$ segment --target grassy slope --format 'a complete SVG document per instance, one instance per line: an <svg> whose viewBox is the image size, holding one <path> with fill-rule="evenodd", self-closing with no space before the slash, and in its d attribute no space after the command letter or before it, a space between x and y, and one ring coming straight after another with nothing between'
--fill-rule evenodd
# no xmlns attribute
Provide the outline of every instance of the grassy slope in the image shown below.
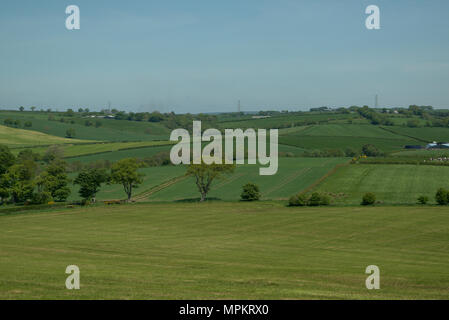
<svg viewBox="0 0 449 320"><path fill-rule="evenodd" d="M199 204L151 204L82 208L0 216L0 299L261 299L447 299L447 289L449 285L449 215L446 208L429 207L327 208L290 208L272 203L212 203ZM65 290L65 268L73 263L81 269L81 290ZM366 290L365 285L365 267L374 264L379 266L381 274L381 290Z"/></svg>
<svg viewBox="0 0 449 320"><path fill-rule="evenodd" d="M102 124L98 129L93 126L88 127L84 125L85 120L89 120L94 123L97 119L93 118L83 118L78 115L75 117L65 117L66 120L74 120L76 124L64 123L58 121L61 117L57 115L53 114L56 121L48 121L48 113L32 112L20 112L2 111L0 114L0 122L3 123L4 119L15 119L20 120L22 124L26 121L31 121L33 126L29 129L61 137L65 137L67 128L74 128L76 132L76 138L90 140L119 141L159 140L168 139L170 130L159 124L147 122L128 121L124 120L98 119ZM145 130L149 130L149 134L145 133Z"/></svg>
<svg viewBox="0 0 449 320"><path fill-rule="evenodd" d="M249 182L256 183L259 187L264 199L285 199L309 186L338 164L348 161L347 159L335 158L316 159L310 158L280 158L278 172L272 176L259 176L259 165L242 165L237 167L234 173L222 179L214 181L209 197L235 201L239 199L243 185ZM199 194L193 178L189 178L150 196L149 200L161 201L166 201L198 198Z"/></svg>
<svg viewBox="0 0 449 320"><path fill-rule="evenodd" d="M70 143L80 143L87 142L82 140L72 139L68 139L50 135L39 132L8 127L6 126L0 125L0 143L12 147L43 145L59 144Z"/></svg>
<svg viewBox="0 0 449 320"><path fill-rule="evenodd" d="M433 203L436 190L440 187L449 187L449 167L404 165L350 165L341 168L318 186L315 191L332 193L336 194L343 193L345 197L339 197L336 203L355 204L360 204L363 195L367 192L372 192L376 194L378 200L384 203L393 204L413 204L417 202L417 198L422 195L427 195Z"/></svg>

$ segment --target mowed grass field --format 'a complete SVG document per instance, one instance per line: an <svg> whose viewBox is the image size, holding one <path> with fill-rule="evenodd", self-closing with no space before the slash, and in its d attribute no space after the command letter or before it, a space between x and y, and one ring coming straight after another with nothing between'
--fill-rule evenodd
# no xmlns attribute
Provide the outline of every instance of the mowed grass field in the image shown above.
<svg viewBox="0 0 449 320"><path fill-rule="evenodd" d="M340 168L316 187L313 191L336 194L340 194L335 200L335 204L360 204L362 198L365 193L370 192L374 193L378 201L387 204L416 204L419 196L424 195L428 196L431 203L435 203L434 195L439 187L449 188L449 167L425 165L395 165L383 164L379 165L375 164L352 164Z"/></svg>
<svg viewBox="0 0 449 320"><path fill-rule="evenodd" d="M258 185L263 199L286 199L311 185L332 169L337 165L343 163L348 162L348 158L279 158L278 172L274 175L270 176L263 176L259 175L259 165L238 165L233 173L225 176L221 179L216 179L212 184L212 188L207 197L231 201L235 201L239 200L243 185L250 182ZM199 193L193 177L190 177L175 184L156 193L152 194L146 199L152 201L167 201L193 199L199 198Z"/></svg>
<svg viewBox="0 0 449 320"><path fill-rule="evenodd" d="M212 203L165 204L142 204L64 209L0 215L0 299L447 299L449 287L449 214L446 208L435 207L311 208L290 208L277 203ZM74 264L80 268L81 290L69 290L65 289L66 267ZM380 290L367 290L365 286L365 267L375 264L380 268Z"/></svg>

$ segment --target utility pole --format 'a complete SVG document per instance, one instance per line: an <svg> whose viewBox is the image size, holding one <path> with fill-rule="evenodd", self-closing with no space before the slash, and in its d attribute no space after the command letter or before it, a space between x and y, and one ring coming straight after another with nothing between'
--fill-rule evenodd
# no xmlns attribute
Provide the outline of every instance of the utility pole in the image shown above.
<svg viewBox="0 0 449 320"><path fill-rule="evenodd" d="M376 94L375 97L375 108L379 107L378 106L378 94Z"/></svg>
<svg viewBox="0 0 449 320"><path fill-rule="evenodd" d="M240 100L238 100L238 113L242 112L241 111Z"/></svg>

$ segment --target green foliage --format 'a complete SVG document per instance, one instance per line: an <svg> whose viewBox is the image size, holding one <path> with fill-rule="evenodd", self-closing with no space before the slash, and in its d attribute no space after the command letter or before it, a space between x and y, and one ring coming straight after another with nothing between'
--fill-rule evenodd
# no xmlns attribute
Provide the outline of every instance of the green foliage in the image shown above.
<svg viewBox="0 0 449 320"><path fill-rule="evenodd" d="M204 163L202 159L201 164L189 164L186 174L195 177L195 182L201 195L201 201L205 200L208 193L210 191L213 180L222 177L222 175L227 173L231 173L235 170L235 165L231 164L214 164L216 163L208 164Z"/></svg>
<svg viewBox="0 0 449 320"><path fill-rule="evenodd" d="M383 155L384 154L373 145L371 144L367 144L362 146L362 153L367 156L370 157L378 157Z"/></svg>
<svg viewBox="0 0 449 320"><path fill-rule="evenodd" d="M367 193L363 196L361 205L374 205L376 201L376 197L374 193Z"/></svg>
<svg viewBox="0 0 449 320"><path fill-rule="evenodd" d="M33 127L32 126L32 122L31 121L27 121L24 123L24 127L29 128Z"/></svg>
<svg viewBox="0 0 449 320"><path fill-rule="evenodd" d="M449 203L449 191L443 188L439 188L436 193L435 195L435 199L438 205L448 205Z"/></svg>
<svg viewBox="0 0 449 320"><path fill-rule="evenodd" d="M4 145L0 145L0 175L4 174L8 169L10 167L14 164L16 160L14 155L13 155L8 147Z"/></svg>
<svg viewBox="0 0 449 320"><path fill-rule="evenodd" d="M418 198L417 200L419 204L423 204L424 205L428 203L429 199L429 197L423 195L419 197Z"/></svg>
<svg viewBox="0 0 449 320"><path fill-rule="evenodd" d="M66 163L61 160L54 160L47 166L46 170L39 175L36 179L36 183L38 187L39 191L45 192L49 192L52 197L58 201L64 201L67 199L71 192L70 188L68 186L69 180L66 171Z"/></svg>
<svg viewBox="0 0 449 320"><path fill-rule="evenodd" d="M319 206L321 203L321 197L319 193L315 192L313 193L312 193L308 201L308 205L311 206Z"/></svg>
<svg viewBox="0 0 449 320"><path fill-rule="evenodd" d="M86 169L79 173L73 183L80 185L79 194L83 199L87 201L94 200L96 195L98 192L102 184L109 181L109 176L104 169Z"/></svg>
<svg viewBox="0 0 449 320"><path fill-rule="evenodd" d="M246 201L254 201L259 200L261 196L259 188L256 184L250 183L248 183L243 186L243 190L241 194L241 200Z"/></svg>
<svg viewBox="0 0 449 320"><path fill-rule="evenodd" d="M43 161L47 163L49 163L53 161L62 159L64 156L64 151L61 146L56 145L52 145L54 146L51 146L47 149L42 158Z"/></svg>
<svg viewBox="0 0 449 320"><path fill-rule="evenodd" d="M111 183L122 184L125 192L127 195L128 202L131 198L133 189L138 187L138 185L142 183L143 174L139 173L138 170L139 166L137 160L133 158L126 158L128 159L123 159L113 164L111 170Z"/></svg>
<svg viewBox="0 0 449 320"><path fill-rule="evenodd" d="M42 191L42 192L33 193L31 202L34 204L46 204L53 200L51 193L46 191Z"/></svg>
<svg viewBox="0 0 449 320"><path fill-rule="evenodd" d="M290 197L289 202L289 206L305 206L308 204L308 200L306 196L306 195L299 193L301 194L294 195Z"/></svg>
<svg viewBox="0 0 449 320"><path fill-rule="evenodd" d="M66 138L74 138L76 135L75 129L71 128L68 128L66 131Z"/></svg>

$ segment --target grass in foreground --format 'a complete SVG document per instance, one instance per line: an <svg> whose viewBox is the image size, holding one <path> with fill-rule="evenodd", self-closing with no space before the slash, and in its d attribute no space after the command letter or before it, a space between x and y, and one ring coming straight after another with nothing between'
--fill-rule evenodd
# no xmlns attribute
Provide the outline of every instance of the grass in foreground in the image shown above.
<svg viewBox="0 0 449 320"><path fill-rule="evenodd" d="M449 214L446 208L433 207L315 208L288 208L276 203L223 203L152 204L64 209L0 216L0 299L254 299L447 299L449 284ZM71 264L79 265L81 272L81 290L65 290L65 267ZM381 271L381 290L365 289L365 267L372 264L379 266Z"/></svg>

